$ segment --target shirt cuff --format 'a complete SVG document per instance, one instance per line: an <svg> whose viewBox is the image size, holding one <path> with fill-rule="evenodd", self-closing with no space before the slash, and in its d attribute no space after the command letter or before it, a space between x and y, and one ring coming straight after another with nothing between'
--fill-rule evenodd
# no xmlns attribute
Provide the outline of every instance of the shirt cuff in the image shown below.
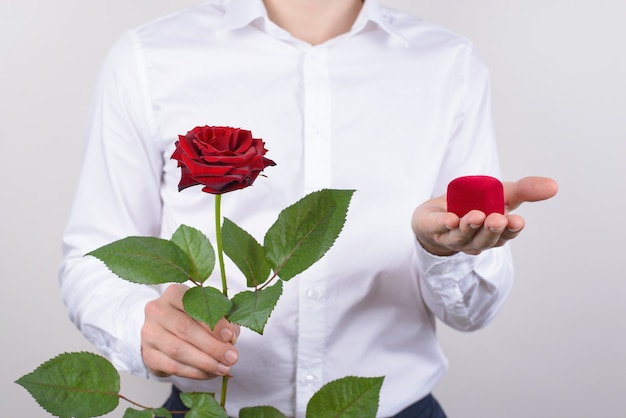
<svg viewBox="0 0 626 418"><path fill-rule="evenodd" d="M132 311L124 322L123 329L119 330L120 339L95 325L87 324L82 324L81 331L88 340L95 345L102 354L105 355L117 370L122 371L126 371L132 374L144 377L148 377L148 371L143 362L141 350L141 330L144 320L144 305L140 304L136 304L127 310Z"/></svg>
<svg viewBox="0 0 626 418"><path fill-rule="evenodd" d="M440 256L434 255L424 249L419 242L415 240L418 267L420 274L423 278L435 277L439 278L444 277L463 277L470 273L475 268L478 263L480 256L471 255L461 252L448 256Z"/></svg>
<svg viewBox="0 0 626 418"><path fill-rule="evenodd" d="M512 279L512 266L508 246L493 248L478 255L471 255L463 253L458 253L451 256L436 256L429 253L417 242L416 246L417 268L420 276L423 299L436 316L449 325L460 330L471 330L480 328L490 321L498 310L510 290Z"/></svg>

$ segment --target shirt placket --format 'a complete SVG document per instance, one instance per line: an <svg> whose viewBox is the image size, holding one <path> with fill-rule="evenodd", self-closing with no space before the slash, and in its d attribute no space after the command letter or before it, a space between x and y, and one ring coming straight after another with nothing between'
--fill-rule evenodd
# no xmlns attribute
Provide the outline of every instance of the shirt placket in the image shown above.
<svg viewBox="0 0 626 418"><path fill-rule="evenodd" d="M303 67L304 105L304 186L307 193L331 186L331 100L328 64L328 51L326 47L318 46L305 50ZM314 274L308 275L305 280L299 280L299 333L296 378L296 411L298 417L304 417L308 400L323 384L323 356L325 351L326 317L326 281L324 257L315 264Z"/></svg>

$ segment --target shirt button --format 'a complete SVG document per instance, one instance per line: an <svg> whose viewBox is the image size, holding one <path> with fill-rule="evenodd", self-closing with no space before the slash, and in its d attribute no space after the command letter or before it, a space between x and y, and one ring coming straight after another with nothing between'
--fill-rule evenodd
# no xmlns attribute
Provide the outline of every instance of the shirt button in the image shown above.
<svg viewBox="0 0 626 418"><path fill-rule="evenodd" d="M314 301L319 299L320 295L318 291L315 289L313 288L308 290L306 295L308 299Z"/></svg>
<svg viewBox="0 0 626 418"><path fill-rule="evenodd" d="M305 378L305 384L308 386L310 386L315 382L316 378L313 374L308 374Z"/></svg>

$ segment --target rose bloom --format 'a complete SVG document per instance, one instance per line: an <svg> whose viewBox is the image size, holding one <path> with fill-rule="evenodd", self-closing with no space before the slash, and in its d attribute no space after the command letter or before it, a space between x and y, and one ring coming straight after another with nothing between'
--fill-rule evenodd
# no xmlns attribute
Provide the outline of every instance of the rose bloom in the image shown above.
<svg viewBox="0 0 626 418"><path fill-rule="evenodd" d="M178 186L179 191L194 185L204 185L202 191L214 194L221 194L246 187L252 185L259 173L267 167L276 165L274 161L264 157L266 150L262 139L253 138L251 132L243 129L228 127L216 127L205 126L194 128L185 135L179 135L179 139L176 143L176 148L171 158L178 161L178 165L181 169L181 179Z"/></svg>

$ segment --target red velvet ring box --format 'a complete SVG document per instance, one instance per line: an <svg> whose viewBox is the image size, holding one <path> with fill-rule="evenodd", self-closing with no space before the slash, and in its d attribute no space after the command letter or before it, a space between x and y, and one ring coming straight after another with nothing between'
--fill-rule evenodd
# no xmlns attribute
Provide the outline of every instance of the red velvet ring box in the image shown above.
<svg viewBox="0 0 626 418"><path fill-rule="evenodd" d="M460 218L472 210L479 210L488 215L495 212L496 213L504 214L504 203L503 184L497 179L489 176L479 175L473 175L456 178L449 183L447 190L447 211L455 213Z"/></svg>

